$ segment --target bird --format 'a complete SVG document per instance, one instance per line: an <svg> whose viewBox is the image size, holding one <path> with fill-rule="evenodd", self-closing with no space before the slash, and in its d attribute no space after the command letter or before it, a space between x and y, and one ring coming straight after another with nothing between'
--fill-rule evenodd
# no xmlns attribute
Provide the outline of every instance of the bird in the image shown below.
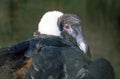
<svg viewBox="0 0 120 79"><path fill-rule="evenodd" d="M59 79L68 78L67 76L68 74L70 78L77 78L76 74L73 73L77 73L82 67L83 69L82 74L85 76L83 76L84 78L87 74L87 69L84 68L85 65L86 67L87 62L85 61L86 59L84 53L85 55L87 50L85 47L85 50L79 47L80 44L81 46L81 42L84 43L85 45L84 41L82 42L83 38L82 37L82 33L80 32L81 30L80 21L77 16L69 14L62 14L61 16L61 12L57 12L56 11L52 12L49 12L44 15L41 20L39 24L38 25L38 29L41 34L45 34L45 35L38 37L39 41L37 44L36 48L35 45L35 43L31 43L34 45L29 45L34 47L30 47L30 49L33 48L35 48L31 50L37 49L37 53L34 58L33 61L32 65L28 71L29 72L25 75L25 79L33 78L34 79L47 79L52 77L54 79ZM46 16L47 18L47 19L51 17L52 16L52 19L49 20L55 19L54 20L56 21L50 21L50 25L49 22L46 26ZM29 57L35 53L33 52L27 52L25 56ZM75 65L70 66L74 61ZM59 18L58 16L56 17L56 13L59 15L60 14ZM43 40L39 38L43 37ZM63 21L66 21L64 24ZM50 30L48 29L46 28L50 28ZM64 19L65 17L66 19L66 20ZM86 73L83 72L86 71ZM53 18L54 17L55 15L55 18ZM63 24L65 25L60 25ZM81 63L76 63L79 62ZM70 72L73 71L72 73ZM32 42L34 41L30 41ZM50 26L47 26L48 25ZM80 38L82 39L79 39ZM45 44L46 43L48 44Z"/></svg>
<svg viewBox="0 0 120 79"><path fill-rule="evenodd" d="M17 62L15 63L15 67L20 64L21 62L22 64L17 68L19 76L23 70L24 71L21 79L65 79L101 79L102 76L104 77L102 79L115 79L113 78L114 76L113 69L110 63L105 59L99 59L95 61L92 61L90 52L89 47L83 35L82 30L81 22L78 16L71 14L63 13L59 11L50 11L46 13L45 13L40 21L38 25L38 33L35 33L35 38L34 38L24 41L21 42L8 48L2 49L1 52L6 51L6 52L9 51L8 57L4 56L8 59L12 56L12 62ZM105 68L103 71L97 72L102 69L100 68ZM93 71L94 73L98 72L97 75L94 75ZM110 73L109 74L104 72L108 71ZM98 75L101 77L97 78L97 76ZM18 76L16 79L21 77ZM103 64L101 65L99 67L99 64ZM97 68L92 68L95 67Z"/></svg>

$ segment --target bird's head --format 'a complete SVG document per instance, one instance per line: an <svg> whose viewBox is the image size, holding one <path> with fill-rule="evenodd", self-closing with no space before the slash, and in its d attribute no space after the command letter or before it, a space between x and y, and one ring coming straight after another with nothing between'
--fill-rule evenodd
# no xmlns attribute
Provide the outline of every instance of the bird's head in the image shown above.
<svg viewBox="0 0 120 79"><path fill-rule="evenodd" d="M43 34L53 35L56 36L60 36L66 39L66 37L70 37L70 41L71 40L75 43L76 43L79 48L85 53L88 51L88 47L85 40L84 39L82 32L81 23L80 19L75 15L69 14L63 14L62 12L56 11L53 11L49 12L45 13L45 14L42 18L38 26L38 31Z"/></svg>
<svg viewBox="0 0 120 79"><path fill-rule="evenodd" d="M80 20L76 15L68 14L64 14L58 18L58 26L61 32L61 34L63 37L64 38L68 39L74 43L78 44L77 45L78 47L79 45L79 47L85 54L88 50L88 47L86 41L84 39L82 32L82 25Z"/></svg>

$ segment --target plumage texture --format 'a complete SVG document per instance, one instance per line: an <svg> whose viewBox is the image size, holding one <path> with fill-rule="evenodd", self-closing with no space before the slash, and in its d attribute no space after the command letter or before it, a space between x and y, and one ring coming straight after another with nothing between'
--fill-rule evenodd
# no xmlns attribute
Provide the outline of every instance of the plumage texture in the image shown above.
<svg viewBox="0 0 120 79"><path fill-rule="evenodd" d="M0 53L3 53L0 57L0 66L0 70L2 79L114 79L114 72L112 67L110 63L105 59L100 59L93 61L91 61L91 57L89 54L89 50L86 51L87 45L84 40L82 35L81 24L79 20L76 16L72 15L64 14L60 12L56 11L52 11L54 12L49 12L44 15L39 24L39 26L38 31L42 33L39 35L35 35L35 38L32 38L28 40L24 41L10 47L0 49ZM85 48L85 52L82 47L80 49L81 42L85 44L85 45L81 46ZM65 28L67 24L68 28ZM46 20L49 18L51 20ZM82 41L80 40L78 39L82 39ZM35 33L38 34L40 33Z"/></svg>
<svg viewBox="0 0 120 79"><path fill-rule="evenodd" d="M30 69L27 74L26 73L25 79L29 79L31 77L34 79L48 79L51 75L54 79L65 78L66 75L70 77L72 79L74 79L75 78L78 71L83 67L87 65L87 64L84 59L86 59L83 53L79 49L79 48L74 45L69 45L69 42L67 46L66 42L61 42L65 40L63 38L62 40L52 36L52 39L55 40L60 40L55 42L58 42L53 44L55 45L50 45L50 46L46 43L48 45L43 45L36 55L34 56L33 57L32 65ZM43 42L39 42L40 46L42 43ZM59 44L64 44L60 46L59 45ZM73 64L75 65L72 65Z"/></svg>
<svg viewBox="0 0 120 79"><path fill-rule="evenodd" d="M37 46L37 45L41 47L39 48L41 48L45 46L49 46L62 47L72 46L72 43L68 41L65 41L67 40L60 38L62 37L48 35L40 35L40 37L29 40L29 44L28 51L26 51L25 55L26 57L30 57L34 51L34 50L39 49Z"/></svg>
<svg viewBox="0 0 120 79"><path fill-rule="evenodd" d="M26 51L29 50L29 47L23 51L23 48L21 53L17 52L19 53L14 52L14 53L7 49L11 49L6 47L6 52L3 48L4 51L0 51L3 53L0 57L0 72L3 74L0 74L1 77L2 75L2 79L52 79L50 78L55 79L80 79L78 78L85 79L114 79L114 72L112 67L110 63L105 59L99 59L94 61L90 63L87 63L85 54L76 46L72 43L72 45L68 43L64 42L65 40L55 36L49 36L47 37L45 36L41 38L34 38L35 40L39 39L39 41L43 41L43 39L46 40L45 42L32 42L34 43L30 46L37 44L43 46L39 49L41 50L37 50L39 48L35 46L33 50L32 51L36 50L37 53L33 52L34 54L27 58L25 56ZM30 43L33 39L25 41L22 43L15 45L15 49L17 46L19 47L24 45L28 46L26 43ZM53 40L55 40L57 39L56 43L53 44L53 45L49 43L53 43ZM48 40L48 38L49 38L51 39ZM47 39L48 41L48 43L47 43ZM1 48L0 50L2 50ZM7 73L7 77L6 75ZM60 45L61 44L63 45Z"/></svg>

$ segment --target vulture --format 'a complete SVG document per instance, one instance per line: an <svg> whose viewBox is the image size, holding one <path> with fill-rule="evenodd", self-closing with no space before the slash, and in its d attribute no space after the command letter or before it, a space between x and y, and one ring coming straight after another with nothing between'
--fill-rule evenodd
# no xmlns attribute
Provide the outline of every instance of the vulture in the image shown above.
<svg viewBox="0 0 120 79"><path fill-rule="evenodd" d="M1 55L0 56L0 77L3 79L114 79L114 71L112 66L109 61L104 58L100 58L95 60L92 60L91 55L88 44L87 43L83 35L81 21L77 15L63 13L59 11L49 11L44 14L38 25L38 29L37 32L34 32L34 37L30 39L21 42L17 44L13 45L9 47L1 48L0 51Z"/></svg>

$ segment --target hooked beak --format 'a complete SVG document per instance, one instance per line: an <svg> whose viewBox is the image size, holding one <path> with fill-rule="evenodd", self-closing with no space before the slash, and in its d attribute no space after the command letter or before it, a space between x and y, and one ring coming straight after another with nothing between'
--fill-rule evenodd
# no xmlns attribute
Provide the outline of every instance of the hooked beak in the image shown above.
<svg viewBox="0 0 120 79"><path fill-rule="evenodd" d="M85 39L84 38L82 31L82 28L79 28L82 26L77 26L76 28L75 25L72 29L72 30L68 30L71 32L69 34L73 36L71 37L74 37L76 41L78 47L85 53L87 53L88 49L88 45ZM74 28L75 29L73 29L73 28Z"/></svg>
<svg viewBox="0 0 120 79"><path fill-rule="evenodd" d="M76 37L76 41L79 48L85 53L87 53L88 49L88 47L87 43L84 39L82 33L79 33Z"/></svg>
<svg viewBox="0 0 120 79"><path fill-rule="evenodd" d="M63 38L68 40L72 42L72 43L77 45L80 49L81 50L85 53L87 53L88 49L88 46L86 41L85 41L81 31L77 29L78 30L71 30L65 31L65 30L61 32L61 34Z"/></svg>
<svg viewBox="0 0 120 79"><path fill-rule="evenodd" d="M82 34L81 22L77 16L75 15L67 14L66 14L62 15L62 16L58 18L58 24L59 28L61 31L61 36L63 36L63 38L68 39L70 40L68 41L72 41L72 43L76 44L77 42L77 45L80 49L81 50L85 53L87 53L88 49L88 46L85 40L84 39L83 35Z"/></svg>

